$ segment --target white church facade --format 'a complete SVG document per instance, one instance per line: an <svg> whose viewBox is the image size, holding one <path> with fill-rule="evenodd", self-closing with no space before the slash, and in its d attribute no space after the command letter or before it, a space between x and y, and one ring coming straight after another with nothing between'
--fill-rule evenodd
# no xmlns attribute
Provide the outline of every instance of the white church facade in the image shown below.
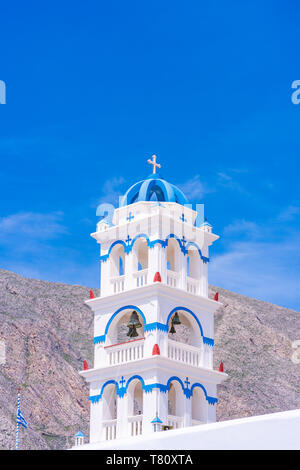
<svg viewBox="0 0 300 470"><path fill-rule="evenodd" d="M226 374L213 369L214 323L214 313L220 305L217 301L208 298L208 282L209 248L219 237L212 232L212 228L207 222L197 223L197 214L181 191L156 173L158 165L153 156L153 174L132 186L123 197L119 208L115 210L111 221L104 219L98 223L96 232L90 235L100 244L101 287L99 297L89 299L85 303L94 311L94 363L92 368L79 372L90 385L90 444L100 444L106 441L151 434L158 431L181 428L216 422L217 385L227 378Z"/></svg>

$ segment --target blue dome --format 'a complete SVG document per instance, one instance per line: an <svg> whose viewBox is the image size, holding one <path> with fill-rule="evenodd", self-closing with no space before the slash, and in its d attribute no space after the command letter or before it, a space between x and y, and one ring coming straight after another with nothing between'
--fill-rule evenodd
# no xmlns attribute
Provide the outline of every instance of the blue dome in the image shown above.
<svg viewBox="0 0 300 470"><path fill-rule="evenodd" d="M144 180L138 182L131 186L124 195L120 205L122 207L141 201L151 201L174 202L182 205L190 203L189 202L186 197L181 190L172 184L167 182L163 179L157 174L152 174Z"/></svg>

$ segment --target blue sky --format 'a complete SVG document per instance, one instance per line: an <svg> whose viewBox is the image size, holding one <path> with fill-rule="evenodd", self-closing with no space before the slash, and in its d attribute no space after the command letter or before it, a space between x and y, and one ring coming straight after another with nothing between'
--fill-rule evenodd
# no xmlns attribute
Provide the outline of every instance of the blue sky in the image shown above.
<svg viewBox="0 0 300 470"><path fill-rule="evenodd" d="M27 276L49 280L96 286L99 278L98 246L89 236L97 223L96 208L99 202L114 202L132 183L149 175L150 169L146 162L154 152L162 165L162 175L169 181L180 186L193 202L204 203L206 216L221 237L211 250L210 282L237 292L299 310L300 216L299 184L300 106L291 102L291 83L300 77L298 48L300 8L296 1L203 2L155 1L149 2L55 1L45 3L13 1L2 6L0 79L5 81L7 89L7 105L0 105L0 205L0 266Z"/></svg>

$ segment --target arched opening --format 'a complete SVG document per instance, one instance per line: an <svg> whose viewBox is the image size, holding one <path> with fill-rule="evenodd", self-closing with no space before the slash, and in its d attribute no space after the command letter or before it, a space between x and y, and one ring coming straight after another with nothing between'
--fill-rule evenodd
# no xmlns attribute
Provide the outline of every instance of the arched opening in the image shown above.
<svg viewBox="0 0 300 470"><path fill-rule="evenodd" d="M168 322L168 357L173 360L184 363L188 365L199 367L203 364L203 340L199 326L195 318L190 314L184 310L180 310L180 308L172 313Z"/></svg>
<svg viewBox="0 0 300 470"><path fill-rule="evenodd" d="M137 318L141 326L135 328L134 335L130 334L130 329L128 325L132 317L133 312L135 312L134 308L130 308L122 311L115 316L110 325L107 334L106 346L108 354L112 354L113 350L110 350L109 346L114 345L121 344L135 340L140 340L144 338L144 321L142 315L136 310ZM134 358L139 358L137 353L142 353L136 349L135 350L131 350L124 355L123 353L124 358L123 362L131 360L134 360ZM139 348L137 342L134 348Z"/></svg>
<svg viewBox="0 0 300 470"><path fill-rule="evenodd" d="M109 384L104 388L103 395L102 400L103 398L103 420L102 422L103 426L104 440L109 440L116 439L117 417L117 401L116 384Z"/></svg>
<svg viewBox="0 0 300 470"><path fill-rule="evenodd" d="M203 347L202 346L202 338L199 326L196 321L193 317L183 310L178 309L172 315L169 320L168 325L168 337L172 340L199 348ZM171 332L172 328L173 320L176 313L177 312L180 324L175 324L174 327L175 332L173 333Z"/></svg>
<svg viewBox="0 0 300 470"><path fill-rule="evenodd" d="M191 247L188 249L187 260L187 276L192 278L198 280L200 279L201 269L201 264L202 262L197 249L195 247Z"/></svg>
<svg viewBox="0 0 300 470"><path fill-rule="evenodd" d="M201 387L198 386L193 389L192 402L192 425L197 425L202 424L207 422L207 403L204 392Z"/></svg>
<svg viewBox="0 0 300 470"><path fill-rule="evenodd" d="M142 384L139 379L135 379L129 384L128 391L128 418L130 430L130 434L133 436L137 435L142 434L142 429L143 407L143 393Z"/></svg>
<svg viewBox="0 0 300 470"><path fill-rule="evenodd" d="M168 396L168 425L175 429L182 427L183 423L184 409L184 401L185 397L181 385L177 381L173 381L169 383Z"/></svg>
<svg viewBox="0 0 300 470"><path fill-rule="evenodd" d="M146 285L148 282L148 245L146 239L141 237L134 243L133 254L133 263L134 263L133 267L135 283L136 287L140 287Z"/></svg>
<svg viewBox="0 0 300 470"><path fill-rule="evenodd" d="M134 255L134 261L133 259L134 264L133 269L135 271L140 271L146 269L148 269L148 245L146 239L142 238L140 238L134 243L134 247L133 251Z"/></svg>
<svg viewBox="0 0 300 470"><path fill-rule="evenodd" d="M169 238L167 247L166 252L166 256L167 278L167 284L172 287L179 287L180 265L180 260L182 254L178 244L177 240L173 238Z"/></svg>
<svg viewBox="0 0 300 470"><path fill-rule="evenodd" d="M123 276L125 273L125 257L124 246L120 244L116 244L113 248L110 255L110 276L114 278L114 277Z"/></svg>
<svg viewBox="0 0 300 470"><path fill-rule="evenodd" d="M166 252L167 266L169 270L177 272L179 271L179 264L180 250L179 245L176 239L172 238L169 238Z"/></svg>

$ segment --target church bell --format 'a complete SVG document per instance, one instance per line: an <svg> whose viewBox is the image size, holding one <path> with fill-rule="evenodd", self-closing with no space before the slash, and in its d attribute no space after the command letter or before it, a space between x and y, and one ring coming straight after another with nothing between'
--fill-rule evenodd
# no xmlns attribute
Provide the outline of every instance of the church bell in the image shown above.
<svg viewBox="0 0 300 470"><path fill-rule="evenodd" d="M180 318L179 317L178 312L175 312L175 313L171 321L171 327L169 332L172 334L175 334L176 332L174 325L178 325L181 324Z"/></svg>
<svg viewBox="0 0 300 470"><path fill-rule="evenodd" d="M174 316L172 320L172 322L174 325L178 325L182 323L181 322L179 318L178 312L175 312Z"/></svg>
<svg viewBox="0 0 300 470"><path fill-rule="evenodd" d="M136 327L135 325L131 325L130 327L129 325L129 330L127 334L128 337L137 337L138 335L137 330L136 332Z"/></svg>
<svg viewBox="0 0 300 470"><path fill-rule="evenodd" d="M139 335L138 334L136 330L136 328L141 328L142 326L142 325L139 319L138 315L136 311L133 311L131 315L130 319L127 325L129 329L127 336L131 337L135 337Z"/></svg>

